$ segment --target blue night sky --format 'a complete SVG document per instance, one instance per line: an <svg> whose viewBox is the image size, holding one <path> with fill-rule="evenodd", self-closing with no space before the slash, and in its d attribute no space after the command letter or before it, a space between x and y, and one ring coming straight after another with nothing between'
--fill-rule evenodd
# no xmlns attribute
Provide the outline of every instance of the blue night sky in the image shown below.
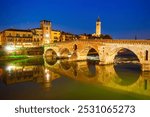
<svg viewBox="0 0 150 117"><path fill-rule="evenodd" d="M40 21L44 19L52 21L52 28L69 32L77 34L85 33L89 33L91 34L95 32L95 21L99 15L102 23L102 34L110 34L114 38L124 38L124 39L128 38L130 39L135 38L135 34L139 38L145 39L150 38L150 0L1 0L0 5L0 29L1 31L8 28L17 28L21 29L36 28L40 26Z"/></svg>

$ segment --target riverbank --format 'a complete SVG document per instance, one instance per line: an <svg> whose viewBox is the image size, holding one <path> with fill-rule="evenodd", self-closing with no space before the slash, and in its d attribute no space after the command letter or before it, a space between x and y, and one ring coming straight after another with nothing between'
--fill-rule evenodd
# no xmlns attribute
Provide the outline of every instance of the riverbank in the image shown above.
<svg viewBox="0 0 150 117"><path fill-rule="evenodd" d="M5 61L11 61L18 60L25 59L33 57L43 56L41 55L36 55L32 56L26 55L11 55L9 56L1 56L0 58L0 62Z"/></svg>

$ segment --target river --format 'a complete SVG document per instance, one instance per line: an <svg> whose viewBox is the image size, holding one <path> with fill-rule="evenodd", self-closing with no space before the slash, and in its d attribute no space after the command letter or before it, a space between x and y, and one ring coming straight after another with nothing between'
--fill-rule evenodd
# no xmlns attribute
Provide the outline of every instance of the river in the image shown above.
<svg viewBox="0 0 150 117"><path fill-rule="evenodd" d="M141 100L150 99L150 72L142 72L138 63L134 62L119 62L112 65L100 66L97 61L93 60L89 61L83 61L73 62L66 60L52 60L51 58L43 59L43 57L30 57L32 58L22 60L18 60L9 62L0 62L0 99L9 100L36 100L34 99L43 100L102 100Z"/></svg>

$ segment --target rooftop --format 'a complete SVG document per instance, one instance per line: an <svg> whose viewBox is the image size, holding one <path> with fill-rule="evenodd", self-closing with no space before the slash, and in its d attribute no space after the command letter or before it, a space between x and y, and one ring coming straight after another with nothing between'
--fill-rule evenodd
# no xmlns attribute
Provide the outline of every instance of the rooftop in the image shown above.
<svg viewBox="0 0 150 117"><path fill-rule="evenodd" d="M1 32L8 31L13 31L26 32L31 32L31 30L30 29L24 30L26 29L7 29Z"/></svg>
<svg viewBox="0 0 150 117"><path fill-rule="evenodd" d="M97 22L100 22L100 17L98 16Z"/></svg>

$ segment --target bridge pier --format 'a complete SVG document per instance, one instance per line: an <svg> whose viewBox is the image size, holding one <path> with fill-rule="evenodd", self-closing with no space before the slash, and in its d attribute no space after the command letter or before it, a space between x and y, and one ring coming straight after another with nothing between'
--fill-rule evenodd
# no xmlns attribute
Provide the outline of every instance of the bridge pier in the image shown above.
<svg viewBox="0 0 150 117"><path fill-rule="evenodd" d="M110 61L101 61L100 60L99 65L107 65L114 64L114 62Z"/></svg>
<svg viewBox="0 0 150 117"><path fill-rule="evenodd" d="M100 55L100 60L99 65L107 65L114 64L114 59L112 57L108 56L103 53L98 54Z"/></svg>
<svg viewBox="0 0 150 117"><path fill-rule="evenodd" d="M87 56L83 55L78 55L77 60L80 60L78 61L82 60L86 60L87 58Z"/></svg>

